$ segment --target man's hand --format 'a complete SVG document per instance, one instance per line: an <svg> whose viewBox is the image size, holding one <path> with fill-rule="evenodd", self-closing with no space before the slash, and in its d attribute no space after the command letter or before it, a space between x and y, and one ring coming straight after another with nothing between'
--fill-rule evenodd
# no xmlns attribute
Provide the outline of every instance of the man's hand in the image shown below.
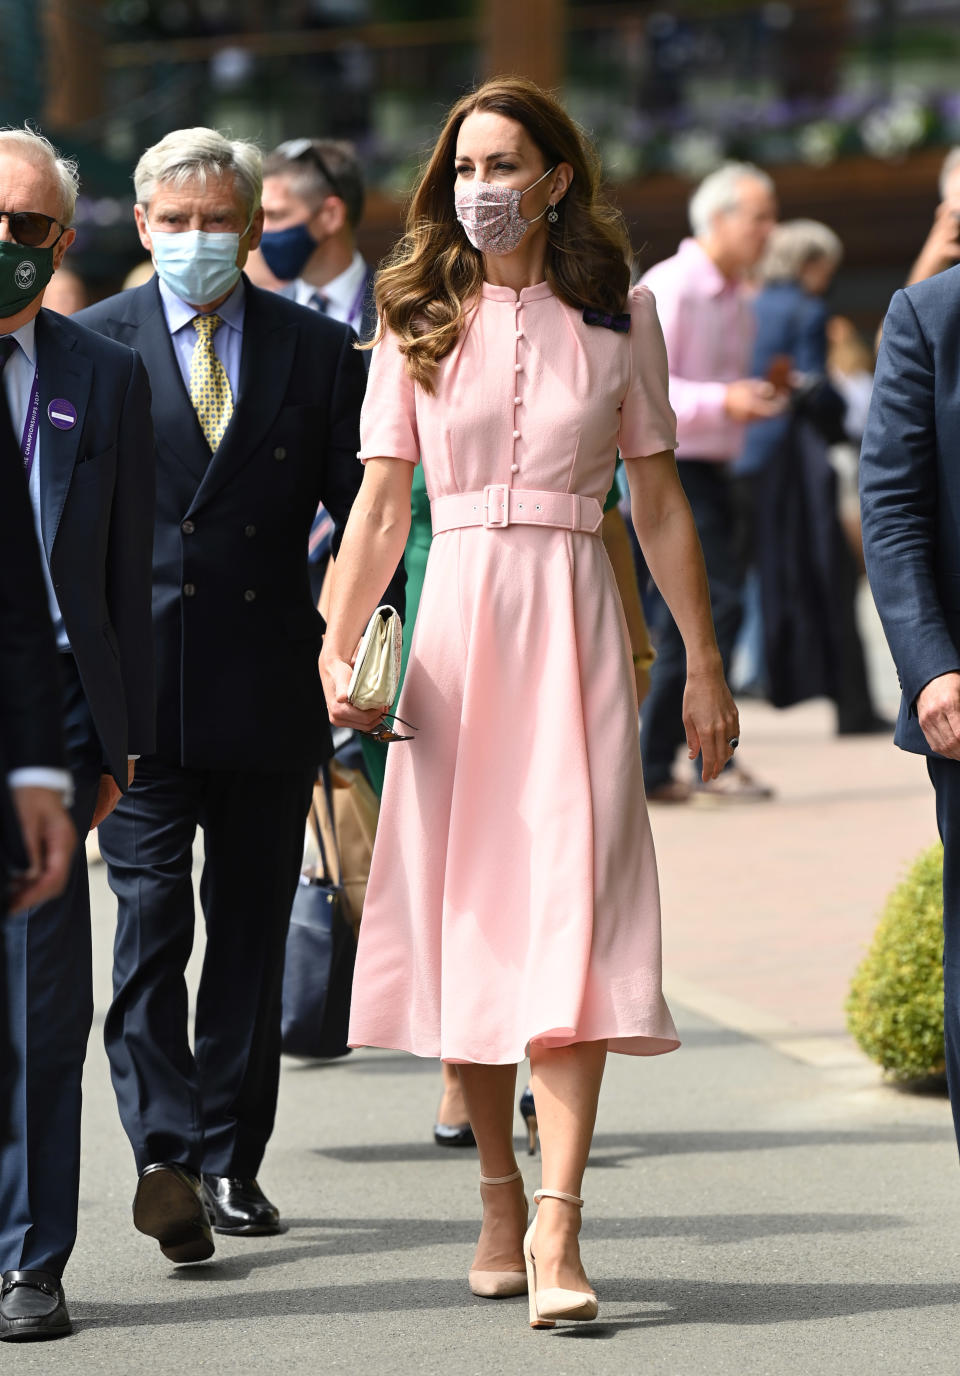
<svg viewBox="0 0 960 1376"><path fill-rule="evenodd" d="M926 740L934 751L949 758L960 760L960 673L951 672L932 679L922 690L916 700L918 719Z"/></svg>
<svg viewBox="0 0 960 1376"><path fill-rule="evenodd" d="M740 423L748 423L771 418L782 414L788 404L788 394L777 390L771 382L760 379L747 378L732 382L727 385L724 403L728 417Z"/></svg>
<svg viewBox="0 0 960 1376"><path fill-rule="evenodd" d="M34 786L13 787L12 793L29 861L27 873L15 876L9 902L10 912L22 911L58 896L66 885L77 839L75 829L58 790Z"/></svg>
<svg viewBox="0 0 960 1376"><path fill-rule="evenodd" d="M938 206L932 227L909 276L908 285L925 280L960 261L960 241L957 206L944 202Z"/></svg>
<svg viewBox="0 0 960 1376"><path fill-rule="evenodd" d="M122 795L121 791L110 774L102 774L94 812L90 827L91 831L99 825L116 807ZM133 782L136 760L127 760L127 783L128 789Z"/></svg>

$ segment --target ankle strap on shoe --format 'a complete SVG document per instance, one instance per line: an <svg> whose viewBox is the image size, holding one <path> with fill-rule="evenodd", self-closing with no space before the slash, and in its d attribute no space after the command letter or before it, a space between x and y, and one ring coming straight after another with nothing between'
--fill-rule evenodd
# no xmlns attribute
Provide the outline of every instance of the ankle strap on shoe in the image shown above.
<svg viewBox="0 0 960 1376"><path fill-rule="evenodd" d="M522 1173L518 1168L514 1173L500 1177L487 1177L481 1174L480 1181L480 1185L498 1185L511 1183L522 1178Z"/></svg>
<svg viewBox="0 0 960 1376"><path fill-rule="evenodd" d="M533 1196L534 1203L539 1204L543 1198L553 1198L570 1203L578 1207L582 1207L584 1203L583 1199L568 1193L549 1189L538 1189Z"/></svg>

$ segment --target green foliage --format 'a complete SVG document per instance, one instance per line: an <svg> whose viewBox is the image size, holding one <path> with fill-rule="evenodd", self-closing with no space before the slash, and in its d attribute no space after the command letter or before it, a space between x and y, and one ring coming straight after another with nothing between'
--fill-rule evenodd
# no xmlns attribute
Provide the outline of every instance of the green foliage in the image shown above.
<svg viewBox="0 0 960 1376"><path fill-rule="evenodd" d="M901 1081L925 1078L944 1073L942 882L943 848L939 843L918 856L903 880L890 894L870 948L854 976L846 1006L848 1028L864 1052L883 1067L891 1079Z"/></svg>

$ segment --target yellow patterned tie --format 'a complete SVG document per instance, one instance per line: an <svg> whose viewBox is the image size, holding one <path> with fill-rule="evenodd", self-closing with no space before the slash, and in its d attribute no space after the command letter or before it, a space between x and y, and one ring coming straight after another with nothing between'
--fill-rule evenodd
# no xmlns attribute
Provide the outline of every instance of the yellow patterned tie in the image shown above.
<svg viewBox="0 0 960 1376"><path fill-rule="evenodd" d="M226 370L214 350L213 336L224 321L216 314L196 315L192 321L197 337L191 361L190 376L190 394L203 432L212 451L216 451L234 411L233 397Z"/></svg>

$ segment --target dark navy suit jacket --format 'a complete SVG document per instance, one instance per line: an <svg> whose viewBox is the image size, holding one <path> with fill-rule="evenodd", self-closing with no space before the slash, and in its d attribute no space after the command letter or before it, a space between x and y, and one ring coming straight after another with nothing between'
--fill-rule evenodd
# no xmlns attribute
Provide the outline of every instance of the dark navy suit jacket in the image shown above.
<svg viewBox="0 0 960 1376"><path fill-rule="evenodd" d="M178 366L155 278L142 287L116 295L81 313L85 323L137 350L146 367L152 391L157 473L157 517L154 544L153 612L158 681L157 752L167 762L200 769L292 770L324 760L332 747L317 662L324 624L311 599L307 559L308 533L320 499L338 525L335 547L360 484L359 415L367 375L352 330L247 282L239 383L233 416L215 455L210 453Z"/></svg>
<svg viewBox="0 0 960 1376"><path fill-rule="evenodd" d="M826 334L827 310L823 300L806 292L795 282L769 284L757 295L754 305L757 327L750 376L764 378L776 355L790 356L795 370L811 376L822 376L826 370ZM754 473L763 469L786 440L791 423L791 412L750 425L747 429L742 453L735 466L737 473Z"/></svg>
<svg viewBox="0 0 960 1376"><path fill-rule="evenodd" d="M904 750L933 755L916 716L916 698L927 683L944 673L960 671L960 339L960 270L959 266L895 293L885 319L871 406L861 454L860 484L864 547L869 581L903 689L895 740Z"/></svg>
<svg viewBox="0 0 960 1376"><path fill-rule="evenodd" d="M41 532L55 592L107 767L121 787L126 789L128 754L149 754L155 744L155 691L150 609L150 549L154 517L155 485L149 387L143 366L133 350L101 337L75 320L41 309L37 317L36 340L40 393ZM71 402L78 417L74 427L60 430L47 421L49 404L58 397Z"/></svg>
<svg viewBox="0 0 960 1376"><path fill-rule="evenodd" d="M55 646L21 455L9 423L4 392L0 387L0 917L6 905L5 870L26 868L26 857L6 779L7 772L21 766L66 767L61 718L61 697ZM0 1053L4 1046L0 1029Z"/></svg>

